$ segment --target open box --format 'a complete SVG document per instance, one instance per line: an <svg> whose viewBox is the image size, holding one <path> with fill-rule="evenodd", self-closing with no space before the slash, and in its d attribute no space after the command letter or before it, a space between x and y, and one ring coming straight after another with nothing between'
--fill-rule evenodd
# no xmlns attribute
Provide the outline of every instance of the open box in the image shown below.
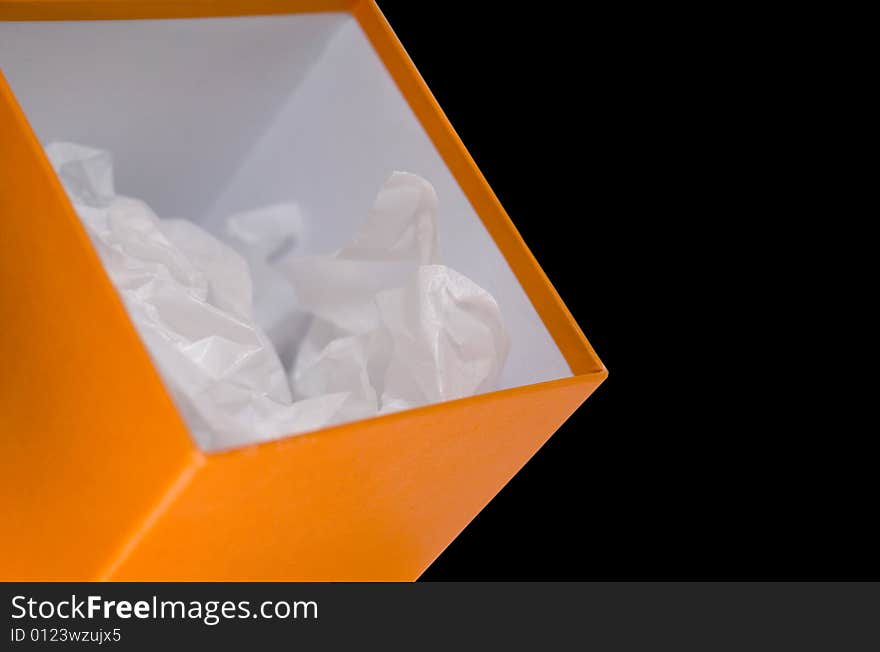
<svg viewBox="0 0 880 652"><path fill-rule="evenodd" d="M411 580L417 577L608 374L511 223L373 1L330 1L48 2L15 0L0 9L0 129L0 404L0 503L6 523L0 543L0 578L58 580ZM223 214L292 198L321 223L307 232L309 250L332 251L352 232L386 176L395 168L418 173L433 182L440 200L439 239L445 262L478 282L498 299L512 343L499 391L347 424L220 453L203 454L190 438L39 143L70 139L111 150L117 161L117 188L145 200L161 215L187 216L212 229Z"/></svg>

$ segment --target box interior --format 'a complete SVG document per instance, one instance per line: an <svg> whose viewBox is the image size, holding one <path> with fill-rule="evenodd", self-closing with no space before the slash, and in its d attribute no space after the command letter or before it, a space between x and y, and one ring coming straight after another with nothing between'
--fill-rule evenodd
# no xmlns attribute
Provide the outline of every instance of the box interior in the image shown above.
<svg viewBox="0 0 880 652"><path fill-rule="evenodd" d="M42 143L70 141L110 150L115 158L117 192L144 199L162 217L186 217L218 233L229 214L281 201L296 201L307 220L300 252L326 254L344 245L364 219L382 182L396 169L417 173L432 182L440 200L439 235L442 261L492 292L501 307L512 344L499 389L572 376L569 366L498 249L352 15L340 12L262 17L113 21L40 22L0 22L0 66Z"/></svg>

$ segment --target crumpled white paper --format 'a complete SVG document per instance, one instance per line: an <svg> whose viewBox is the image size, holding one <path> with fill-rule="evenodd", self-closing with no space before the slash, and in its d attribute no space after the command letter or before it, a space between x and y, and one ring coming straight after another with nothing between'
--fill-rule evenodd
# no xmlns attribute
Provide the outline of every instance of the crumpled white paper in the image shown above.
<svg viewBox="0 0 880 652"><path fill-rule="evenodd" d="M298 206L292 203L283 203L237 214L226 220L226 240L246 259L250 272L254 289L253 296L254 318L276 343L284 340L284 333L276 331L290 330L291 307L295 302L293 291L286 279L276 269L274 263L294 251L304 231L304 221Z"/></svg>
<svg viewBox="0 0 880 652"><path fill-rule="evenodd" d="M178 409L197 443L205 450L217 450L321 427L330 423L348 396L326 395L294 404L284 369L271 343L251 316L251 279L243 257L196 225L184 220L159 220L144 202L114 194L111 156L108 152L58 142L45 149L93 242L111 280L117 288Z"/></svg>
<svg viewBox="0 0 880 652"><path fill-rule="evenodd" d="M290 377L296 398L316 397L328 391L350 391L364 416L468 396L494 389L508 352L508 339L495 298L464 276L439 263L436 228L437 199L431 184L416 175L396 172L384 184L366 222L351 243L332 256L288 258L280 263L297 293L302 308L316 318L302 342Z"/></svg>
<svg viewBox="0 0 880 652"><path fill-rule="evenodd" d="M69 143L54 143L45 149L185 422L200 447L209 451L249 444L356 419L493 390L506 357L509 344L497 304L491 296L467 278L438 263L436 228L437 199L429 183L413 174L395 173L383 186L365 225L345 248L330 256L292 256L304 223L294 204L281 204L229 217L224 238L239 252L191 222L180 219L159 219L144 202L115 194L110 153Z"/></svg>

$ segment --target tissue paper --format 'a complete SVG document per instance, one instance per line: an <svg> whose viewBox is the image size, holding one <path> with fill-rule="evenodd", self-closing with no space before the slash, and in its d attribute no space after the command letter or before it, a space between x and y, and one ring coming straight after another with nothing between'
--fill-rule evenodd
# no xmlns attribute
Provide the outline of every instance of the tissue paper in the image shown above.
<svg viewBox="0 0 880 652"><path fill-rule="evenodd" d="M305 337L291 375L292 388L297 397L317 396L326 391L350 391L365 411L387 412L467 396L494 388L510 347L495 298L464 276L440 264L437 242L437 198L430 183L416 175L396 172L384 183L366 222L350 243L333 256L289 258L279 263L296 291L302 307L316 317Z"/></svg>
<svg viewBox="0 0 880 652"><path fill-rule="evenodd" d="M45 149L194 440L205 450L224 449L493 389L506 359L508 342L498 305L484 289L440 263L437 242L437 199L430 184L416 175L395 172L382 187L366 221L347 246L329 256L302 256L296 250L305 222L296 204L280 204L228 217L222 240L185 219L159 219L144 202L115 194L112 157L108 152L68 143L54 143Z"/></svg>
<svg viewBox="0 0 880 652"><path fill-rule="evenodd" d="M251 317L251 284L248 267L240 255L196 225L183 220L160 220L143 202L114 194L111 154L74 144L59 143L47 146L46 152L87 230L112 282L120 293L131 318L152 357L181 415L198 444L205 450L221 449L327 425L348 397L326 395L309 402L293 403L286 375L273 346Z"/></svg>
<svg viewBox="0 0 880 652"><path fill-rule="evenodd" d="M234 215L226 220L226 240L245 258L250 271L253 287L253 311L255 320L266 330L272 340L276 343L275 331L279 329L278 339L283 339L283 331L292 329L284 323L290 318L295 302L292 289L282 274L275 269L274 263L295 249L303 234L304 224L299 207L293 203L282 203Z"/></svg>

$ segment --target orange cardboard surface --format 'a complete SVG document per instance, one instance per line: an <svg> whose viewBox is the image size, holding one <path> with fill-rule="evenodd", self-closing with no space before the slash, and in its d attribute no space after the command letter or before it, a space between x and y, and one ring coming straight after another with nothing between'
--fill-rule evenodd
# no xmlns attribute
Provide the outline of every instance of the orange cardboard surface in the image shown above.
<svg viewBox="0 0 880 652"><path fill-rule="evenodd" d="M0 4L0 30L34 44L36 37L64 41L69 20L103 29L125 22L127 48L158 46L133 23L166 23L168 39L221 17L262 17L261 21L217 23L212 48L244 32L263 43L262 56L282 63L270 70L261 59L253 67L272 82L247 88L253 103L235 109L236 132L197 100L169 105L113 126L111 117L94 125L56 115L75 112L70 95L51 96L53 88L65 89L64 75L27 86L31 68L12 59L9 71L0 52L0 228L0 510L6 522L0 542L0 580L411 580L417 577L607 376L605 369L516 230L374 2L233 0L164 2L14 0ZM209 455L194 445L43 151L40 138L61 127L107 138L118 148L151 154L137 168L148 173L143 192L172 209L235 206L240 196L271 196L264 161L280 157L273 145L295 137L313 167L339 170L343 193L313 180L300 190L306 198L344 214L346 195L376 190L369 171L377 157L351 155L377 146L408 164L434 170L453 207L449 239L474 231L452 255L497 286L513 310L510 320L536 324L514 330L511 375L498 391ZM176 122L203 150L217 141L215 126L229 136L229 154L210 157L215 167L188 161L184 150L169 163L149 149ZM215 72L225 61L208 58L198 70L205 91L157 75L152 91L210 96L212 87L224 102L239 89ZM163 196L178 178L192 179L198 169L197 187L224 186L221 198ZM290 82L307 90L267 111L274 90ZM241 169L224 168L222 163L243 158L235 139L260 141ZM369 48L384 76L354 66L372 65L358 48ZM292 116L309 116L308 135L298 132ZM286 47L302 52L288 67L280 50ZM118 102L125 89L102 88ZM132 111L145 102L130 89ZM360 124L353 111L374 121ZM308 21L283 22L306 13ZM240 51L226 64L238 67Z"/></svg>

